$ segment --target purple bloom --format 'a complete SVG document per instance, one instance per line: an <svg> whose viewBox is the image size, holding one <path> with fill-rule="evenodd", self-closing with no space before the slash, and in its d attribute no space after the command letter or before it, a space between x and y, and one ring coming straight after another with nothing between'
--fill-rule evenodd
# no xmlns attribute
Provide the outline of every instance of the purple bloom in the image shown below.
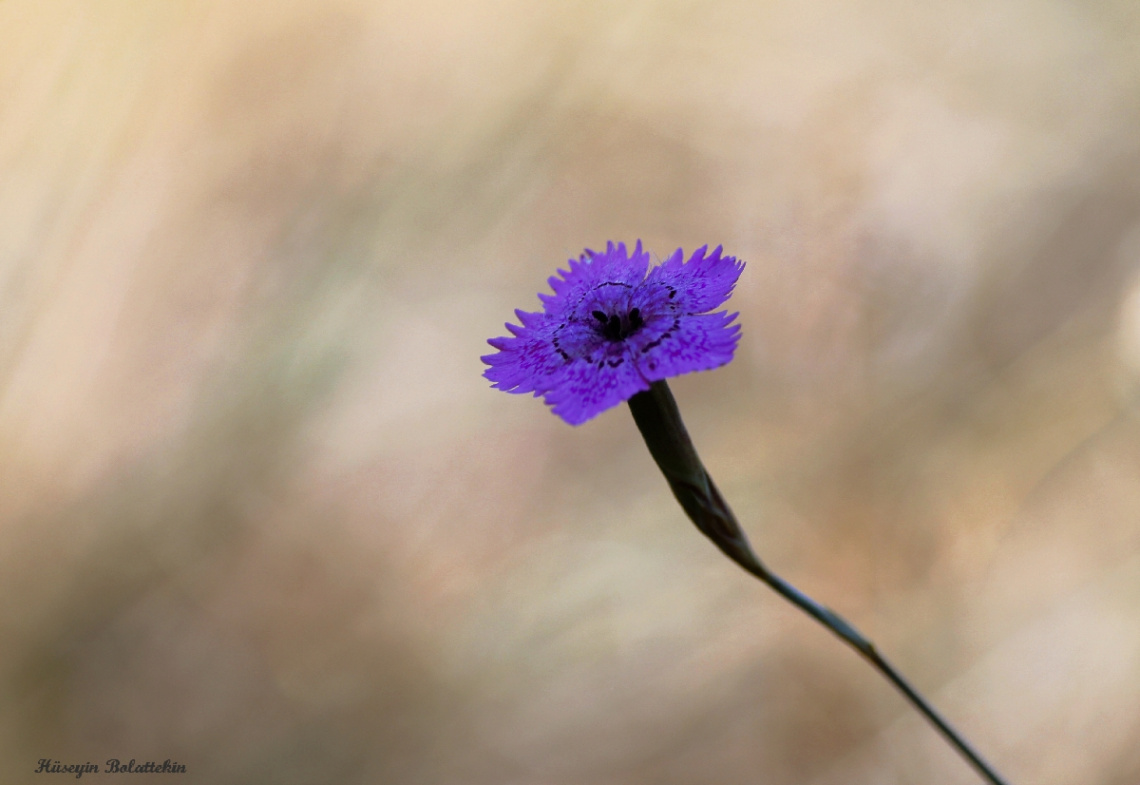
<svg viewBox="0 0 1140 785"><path fill-rule="evenodd" d="M739 336L739 325L730 324L738 314L724 312L706 313L727 301L745 264L722 254L719 246L709 255L705 245L684 262L681 248L647 274L649 259L639 240L631 256L623 243L608 243L604 253L588 250L577 260L570 260L568 269L548 279L554 295L538 294L544 306L543 313L514 311L522 325L505 324L512 335L487 341L499 351L481 358L490 367L483 373L498 390L542 396L553 412L575 426L649 388L652 382L685 373L716 368L731 361Z"/></svg>

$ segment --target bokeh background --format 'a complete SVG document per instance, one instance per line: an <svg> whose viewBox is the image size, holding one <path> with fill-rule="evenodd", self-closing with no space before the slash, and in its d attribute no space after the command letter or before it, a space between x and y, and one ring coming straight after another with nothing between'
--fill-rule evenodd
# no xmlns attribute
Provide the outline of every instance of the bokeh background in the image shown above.
<svg viewBox="0 0 1140 785"><path fill-rule="evenodd" d="M707 465L771 566L860 625L1014 783L1140 783L1140 354L1140 6L1132 0L592 2L515 0L7 1L0 3L0 782L46 782L35 761L175 760L188 766L179 783L447 783L517 785L975 783L974 773L853 653L722 558L681 515L622 407L570 429L535 400L489 390L479 358L516 306L534 310L546 277L583 247L641 238L659 259L676 248L720 243L748 264L732 302L745 332L734 364L672 385Z"/></svg>

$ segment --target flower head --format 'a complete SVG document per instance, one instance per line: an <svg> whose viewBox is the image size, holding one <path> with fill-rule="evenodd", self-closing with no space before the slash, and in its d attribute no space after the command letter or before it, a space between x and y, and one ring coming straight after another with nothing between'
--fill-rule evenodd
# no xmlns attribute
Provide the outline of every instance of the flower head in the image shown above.
<svg viewBox="0 0 1140 785"><path fill-rule="evenodd" d="M738 313L708 312L727 301L744 265L733 257L722 255L720 246L710 253L704 245L685 262L680 248L659 266L649 270L649 255L638 242L631 255L623 244L608 243L604 253L588 250L549 280L554 295L538 294L544 306L543 312L514 311L522 325L505 324L512 337L493 338L487 342L499 351L481 358L490 367L483 372L497 390L538 395L565 421L575 426L649 388L652 382L685 373L716 368L731 361L739 336L739 326L731 323Z"/></svg>

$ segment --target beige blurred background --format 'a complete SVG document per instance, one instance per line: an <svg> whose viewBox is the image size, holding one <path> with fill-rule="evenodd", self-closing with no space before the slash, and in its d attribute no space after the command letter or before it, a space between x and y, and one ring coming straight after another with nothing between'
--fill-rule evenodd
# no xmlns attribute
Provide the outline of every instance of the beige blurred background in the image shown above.
<svg viewBox="0 0 1140 785"><path fill-rule="evenodd" d="M175 759L189 767L178 783L449 783L510 785L974 783L975 776L874 672L841 644L719 556L678 511L622 407L570 429L533 399L490 391L478 359L516 306L534 310L547 275L585 246L642 238L656 255L717 242L749 263L733 300L745 332L734 364L672 385L707 464L770 564L861 626L1014 783L1140 783L1140 426L1133 409L1140 373L1140 7L1132 0L1079 3L1044 0L561 3L514 0L180 2L0 2L0 782L42 783L68 777L32 773L37 760Z"/></svg>

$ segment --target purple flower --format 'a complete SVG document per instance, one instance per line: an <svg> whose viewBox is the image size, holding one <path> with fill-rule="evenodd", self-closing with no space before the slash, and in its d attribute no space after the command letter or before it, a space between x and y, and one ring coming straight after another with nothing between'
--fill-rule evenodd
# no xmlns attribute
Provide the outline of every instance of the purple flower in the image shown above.
<svg viewBox="0 0 1140 785"><path fill-rule="evenodd" d="M481 358L490 367L483 373L498 390L542 396L553 412L575 426L649 388L652 382L685 373L716 368L731 361L739 336L739 325L730 324L738 314L724 312L706 313L727 301L745 264L721 253L721 246L707 255L707 245L695 251L686 263L679 248L663 264L648 271L649 255L638 242L631 256L623 243L608 243L604 253L588 250L577 260L570 260L568 269L548 279L554 295L538 294L544 306L543 313L514 311L522 325L505 324L513 337L494 338L487 342L499 351Z"/></svg>

